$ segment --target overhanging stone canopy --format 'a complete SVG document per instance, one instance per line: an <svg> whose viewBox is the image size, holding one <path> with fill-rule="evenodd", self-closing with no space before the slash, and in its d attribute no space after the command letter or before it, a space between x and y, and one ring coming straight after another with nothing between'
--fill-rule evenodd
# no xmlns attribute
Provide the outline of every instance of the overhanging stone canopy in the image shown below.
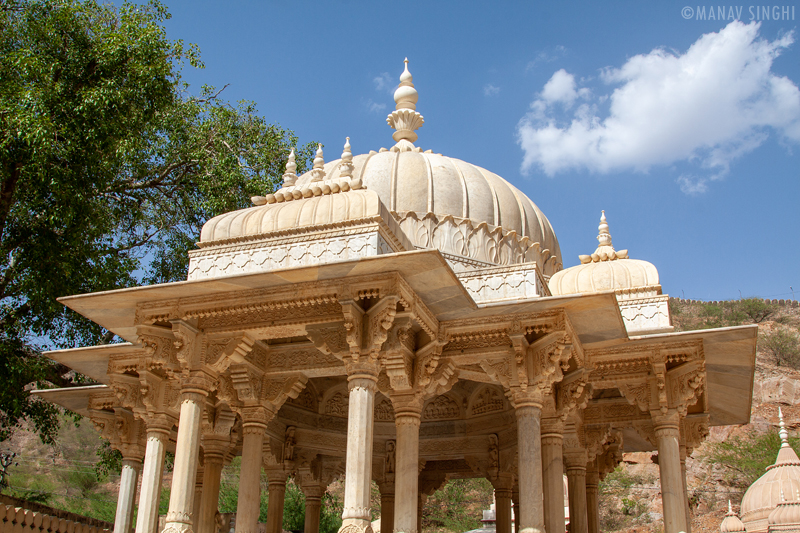
<svg viewBox="0 0 800 533"><path fill-rule="evenodd" d="M495 486L499 532L510 533L513 500L520 531L564 531L563 473L569 477L571 531L598 531L597 482L620 461L622 450L659 450L666 532L687 530L684 458L707 434L709 425L745 423L749 418L757 328L747 327L674 333L657 277L569 293L553 287L562 265L557 239L547 219L526 196L497 176L469 164L423 152L413 145L423 118L416 110L417 94L406 65L389 120L397 143L390 149L353 157L349 140L339 161L325 164L320 147L312 171L298 178L292 154L281 190L253 199L255 207L215 217L204 226L198 250L192 251L188 281L63 298L61 302L127 341L116 345L51 352L47 355L98 381L98 386L41 391L37 394L90 417L126 460L117 519L121 533L129 526L137 476L143 475L136 533L154 532L164 450L174 448L176 456L167 531L214 533L220 469L234 456L243 456L236 533L256 532L260 467L268 471L270 499L268 532L279 532L286 476L294 475L307 497L306 533L317 531L321 494L332 478L345 473L344 532L369 532L369 483L376 480L382 492L382 531L416 532L425 496L453 477L487 477ZM613 247L603 218L600 246Z"/></svg>

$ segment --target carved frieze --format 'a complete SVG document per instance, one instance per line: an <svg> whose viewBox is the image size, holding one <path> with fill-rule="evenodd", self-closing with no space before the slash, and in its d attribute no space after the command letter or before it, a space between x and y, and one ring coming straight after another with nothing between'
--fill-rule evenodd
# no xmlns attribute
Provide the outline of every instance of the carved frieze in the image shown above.
<svg viewBox="0 0 800 533"><path fill-rule="evenodd" d="M457 402L448 396L446 395L440 395L428 402L423 411L422 416L423 420L435 420L460 418L460 408Z"/></svg>
<svg viewBox="0 0 800 533"><path fill-rule="evenodd" d="M501 393L497 388L488 386L483 386L476 394L471 406L471 415L475 416L497 411L503 411L505 408L505 401Z"/></svg>
<svg viewBox="0 0 800 533"><path fill-rule="evenodd" d="M348 396L340 392L336 392L329 398L325 404L324 410L324 414L332 416L347 418L349 403Z"/></svg>

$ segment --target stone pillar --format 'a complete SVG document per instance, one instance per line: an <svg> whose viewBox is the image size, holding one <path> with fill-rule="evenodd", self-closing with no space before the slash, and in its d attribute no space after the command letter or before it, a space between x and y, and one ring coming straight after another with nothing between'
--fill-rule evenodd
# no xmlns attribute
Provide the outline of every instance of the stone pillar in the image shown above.
<svg viewBox="0 0 800 533"><path fill-rule="evenodd" d="M401 407L399 403L395 403L396 445L395 492L394 531L398 533L417 533L419 525L418 517L419 467L419 434L421 410L407 407Z"/></svg>
<svg viewBox="0 0 800 533"><path fill-rule="evenodd" d="M659 415L653 416L653 420L658 449L658 459L660 474L665 533L678 533L687 531L686 516L686 507L684 500L683 482L681 480L679 420L679 415L674 412L663 416Z"/></svg>
<svg viewBox="0 0 800 533"><path fill-rule="evenodd" d="M505 486L495 485L496 521L496 529L497 533L512 533L511 512L511 508L512 492L510 486Z"/></svg>
<svg viewBox="0 0 800 533"><path fill-rule="evenodd" d="M319 488L312 489L304 489L305 499L305 510L304 533L319 533L321 506L321 499L324 491Z"/></svg>
<svg viewBox="0 0 800 533"><path fill-rule="evenodd" d="M245 418L243 425L243 441L241 469L237 506L235 533L258 533L258 519L260 508L260 485L263 443L266 427L266 422L259 420Z"/></svg>
<svg viewBox="0 0 800 533"><path fill-rule="evenodd" d="M586 488L586 474L587 470L586 463L586 453L584 450L582 453L565 455L568 486L569 507L570 515L570 533L588 533L587 499Z"/></svg>
<svg viewBox="0 0 800 533"><path fill-rule="evenodd" d="M519 488L515 485L512 490L512 502L513 506L514 526L514 532L519 533Z"/></svg>
<svg viewBox="0 0 800 533"><path fill-rule="evenodd" d="M166 533L181 533L193 531L192 520L195 480L197 472L201 426L200 428L201 416L207 393L197 388L183 390L179 422L171 492L165 528Z"/></svg>
<svg viewBox="0 0 800 533"><path fill-rule="evenodd" d="M266 529L266 533L282 533L284 503L286 486L286 474L276 469L268 471L268 513Z"/></svg>
<svg viewBox="0 0 800 533"><path fill-rule="evenodd" d="M685 533L691 533L691 516L688 491L686 469L687 449L684 443L681 441L680 448L681 478L683 487L683 498L685 505L685 512L686 528Z"/></svg>
<svg viewBox="0 0 800 533"><path fill-rule="evenodd" d="M343 523L340 531L351 530L348 526L354 526L357 531L364 531L371 526L370 505L370 489L372 469L373 429L374 401L377 378L373 373L355 371L348 375L349 395L348 430L346 457L345 491L344 498Z"/></svg>
<svg viewBox="0 0 800 533"><path fill-rule="evenodd" d="M560 532L565 530L565 523L563 491L563 426L560 422L546 419L543 425L543 432L541 440L542 446L542 455L544 495L544 519L547 532Z"/></svg>
<svg viewBox="0 0 800 533"><path fill-rule="evenodd" d="M165 456L165 443L169 437L169 428L162 426L148 426L145 458L143 468L135 533L156 533L158 516L159 501L162 483L163 468Z"/></svg>
<svg viewBox="0 0 800 533"><path fill-rule="evenodd" d="M600 533L599 500L599 473L596 459L588 463L586 473L586 499L587 507L588 533Z"/></svg>
<svg viewBox="0 0 800 533"><path fill-rule="evenodd" d="M202 522L202 507L201 509L204 478L203 451L201 447L198 457L198 466L195 483L195 492L193 502L193 511L192 515L193 527L195 533L201 531L203 527Z"/></svg>
<svg viewBox="0 0 800 533"><path fill-rule="evenodd" d="M381 532L394 532L394 521L395 499L394 484L386 482L379 485L381 497Z"/></svg>
<svg viewBox="0 0 800 533"><path fill-rule="evenodd" d="M416 519L416 530L420 533L422 530L423 510L428 496L422 493L419 493L417 500L418 500Z"/></svg>
<svg viewBox="0 0 800 533"><path fill-rule="evenodd" d="M215 533L216 525L216 515L218 508L218 504L221 476L224 460L224 448L207 446L204 455L203 490L200 509L200 526L197 533Z"/></svg>
<svg viewBox="0 0 800 533"><path fill-rule="evenodd" d="M130 533L132 530L133 518L133 511L139 474L142 467L141 457L123 459L120 480L120 485L114 525L114 533Z"/></svg>
<svg viewBox="0 0 800 533"><path fill-rule="evenodd" d="M521 505L519 519L521 533L541 533L545 532L543 501L542 495L543 489L541 443L541 404L531 400L517 399L515 412L517 420L518 440L518 465L520 500Z"/></svg>

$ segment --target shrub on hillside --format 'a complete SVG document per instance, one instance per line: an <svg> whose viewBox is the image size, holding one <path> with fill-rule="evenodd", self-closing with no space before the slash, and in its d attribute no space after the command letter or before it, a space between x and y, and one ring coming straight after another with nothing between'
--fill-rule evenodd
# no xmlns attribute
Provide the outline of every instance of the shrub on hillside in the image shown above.
<svg viewBox="0 0 800 533"><path fill-rule="evenodd" d="M781 441L777 431L773 430L765 434L757 434L753 431L742 437L734 437L722 442L709 442L703 459L713 465L720 465L723 469L722 473L724 483L744 491L765 472L767 467L774 463L781 445ZM797 452L800 447L800 439L794 438L789 438L789 442Z"/></svg>
<svg viewBox="0 0 800 533"><path fill-rule="evenodd" d="M800 336L795 332L791 330L782 328L777 329L761 334L759 340L760 346L768 352L773 358L777 366L783 366L795 369L800 368Z"/></svg>

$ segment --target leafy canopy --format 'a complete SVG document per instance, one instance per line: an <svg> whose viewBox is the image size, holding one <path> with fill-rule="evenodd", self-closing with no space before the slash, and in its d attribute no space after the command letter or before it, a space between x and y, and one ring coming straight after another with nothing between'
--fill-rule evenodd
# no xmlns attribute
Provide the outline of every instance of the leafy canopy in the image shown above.
<svg viewBox="0 0 800 533"><path fill-rule="evenodd" d="M248 197L274 189L281 177L289 148L298 144L293 132L266 123L251 102L227 103L213 87L203 87L199 96L191 96L179 73L186 63L202 68L197 48L168 39L162 23L170 17L164 5L155 0L143 5L125 3L118 8L91 0L0 0L0 253L0 374L6 379L0 394L0 441L24 417L31 419L44 440L52 440L58 425L54 407L31 398L26 389L73 383L82 378L41 356L40 350L109 342L114 336L71 312L56 301L56 297L186 278L187 252L198 238L203 222L216 214L248 206ZM298 148L299 171L309 166L311 143Z"/></svg>

